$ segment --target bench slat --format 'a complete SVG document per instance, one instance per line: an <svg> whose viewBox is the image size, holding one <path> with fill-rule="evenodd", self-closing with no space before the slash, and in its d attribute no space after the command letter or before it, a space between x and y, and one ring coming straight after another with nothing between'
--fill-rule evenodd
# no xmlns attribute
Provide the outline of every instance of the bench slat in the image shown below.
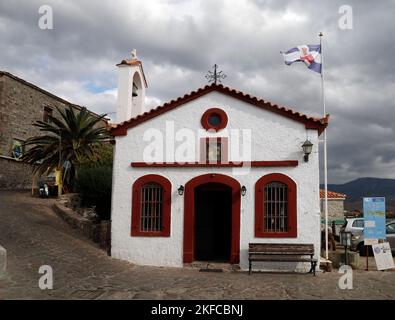
<svg viewBox="0 0 395 320"><path fill-rule="evenodd" d="M313 244L309 244L293 243L249 243L249 246L269 246L271 247L276 246L280 246L297 247L309 247L313 246Z"/></svg>
<svg viewBox="0 0 395 320"><path fill-rule="evenodd" d="M253 261L273 261L296 262L310 262L315 260L316 259L306 258L300 258L292 256L274 256L276 257L270 256L252 256L249 258Z"/></svg>
<svg viewBox="0 0 395 320"><path fill-rule="evenodd" d="M310 244L263 244L251 243L253 244L249 244L249 252L260 252L264 253L283 254L295 253L296 254L314 254L314 245Z"/></svg>
<svg viewBox="0 0 395 320"><path fill-rule="evenodd" d="M309 255L314 254L314 252L308 251L302 252L304 251L298 251L300 252L294 251L264 251L266 252L260 251L251 251L248 253L252 254L269 255Z"/></svg>

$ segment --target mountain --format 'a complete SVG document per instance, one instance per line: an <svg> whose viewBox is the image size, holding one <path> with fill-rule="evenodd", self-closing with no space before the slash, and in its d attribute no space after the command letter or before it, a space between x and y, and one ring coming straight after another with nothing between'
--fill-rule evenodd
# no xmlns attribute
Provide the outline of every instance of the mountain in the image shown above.
<svg viewBox="0 0 395 320"><path fill-rule="evenodd" d="M344 184L328 184L328 190L343 193L347 195L347 201L352 202L358 200L362 200L362 197L385 197L392 200L395 200L395 179L391 179L373 178L365 177L367 178L360 178Z"/></svg>
<svg viewBox="0 0 395 320"><path fill-rule="evenodd" d="M386 207L387 211L395 211L395 179L390 179L374 178L366 177L364 178L359 178L350 182L342 184L328 184L328 190L342 193L347 195L345 206L346 210L362 210L362 197L386 197ZM320 186L323 188L323 185Z"/></svg>

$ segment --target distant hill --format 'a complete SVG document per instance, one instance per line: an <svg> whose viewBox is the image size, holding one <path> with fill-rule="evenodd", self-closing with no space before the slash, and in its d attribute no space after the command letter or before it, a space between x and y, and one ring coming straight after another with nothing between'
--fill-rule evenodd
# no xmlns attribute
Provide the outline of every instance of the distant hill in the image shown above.
<svg viewBox="0 0 395 320"><path fill-rule="evenodd" d="M395 179L391 179L373 178L365 177L367 178L360 178L344 184L328 184L328 190L343 193L347 195L347 201L354 202L352 201L362 200L363 197L385 197L392 200L395 200Z"/></svg>
<svg viewBox="0 0 395 320"><path fill-rule="evenodd" d="M362 210L362 197L386 197L386 203L387 211L395 211L395 179L390 179L374 178L366 177L364 178L359 178L344 184L328 184L328 190L343 193L347 195L345 206L347 210Z"/></svg>

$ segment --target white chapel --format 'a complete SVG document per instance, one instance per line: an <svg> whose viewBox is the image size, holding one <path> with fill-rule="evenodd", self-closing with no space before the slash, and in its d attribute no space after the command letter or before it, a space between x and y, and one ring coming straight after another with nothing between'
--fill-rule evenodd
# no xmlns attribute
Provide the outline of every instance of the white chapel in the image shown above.
<svg viewBox="0 0 395 320"><path fill-rule="evenodd" d="M216 83L199 88L152 109L147 109L144 102L147 83L142 62L133 50L131 57L117 64L119 77L118 88L117 123L110 132L115 137L112 200L112 257L142 265L180 267L197 261L218 262L238 265L242 269L248 269L248 243L290 243L313 244L316 259L320 257L320 203L318 143L320 135L327 126L329 117L315 118ZM300 269L309 268L302 263L288 263L283 268ZM269 262L262 264L261 269L271 268Z"/></svg>

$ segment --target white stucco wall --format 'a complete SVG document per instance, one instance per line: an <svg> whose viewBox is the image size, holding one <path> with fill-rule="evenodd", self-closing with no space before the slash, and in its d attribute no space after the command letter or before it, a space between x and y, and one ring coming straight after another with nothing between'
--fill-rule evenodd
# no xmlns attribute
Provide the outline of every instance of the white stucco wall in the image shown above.
<svg viewBox="0 0 395 320"><path fill-rule="evenodd" d="M129 66L131 65L120 65L118 68L118 82L117 105L117 122L119 123L130 119L131 118L143 113L145 111L144 107L145 93L144 75L142 69L139 65ZM133 98L132 94L133 88L133 83L135 83L138 88L138 96Z"/></svg>
<svg viewBox="0 0 395 320"><path fill-rule="evenodd" d="M248 242L275 243L314 243L316 256L320 256L320 217L319 194L318 137L317 130L306 130L303 124L271 112L261 109L218 92L212 92L182 106L128 130L128 135L116 137L113 177L112 212L112 257L143 265L182 267L183 263L183 248L184 196L179 196L177 190L180 185L184 185L194 177L208 173L221 173L232 177L247 187L247 194L241 200L240 254L240 267L245 270L248 266ZM211 136L227 137L230 129L252 129L251 145L252 153L252 160L299 160L298 167L255 167L245 174L240 174L239 169L229 168L131 168L131 162L143 162L143 149L149 144L142 139L145 131L153 128L165 132L167 121L174 121L175 131L184 128L189 128L195 130L202 129L200 122L202 115L208 108L219 107L227 113L229 119L227 128ZM286 174L297 183L297 220L298 234L297 238L254 238L254 190L256 181L264 175L275 172ZM172 181L171 230L171 236L154 238L150 237L130 237L131 223L132 187L134 180L146 174L159 174ZM301 146L306 139L306 134L314 146L308 162L304 162ZM229 156L230 161L241 160L234 157ZM197 152L195 161L200 160Z"/></svg>

